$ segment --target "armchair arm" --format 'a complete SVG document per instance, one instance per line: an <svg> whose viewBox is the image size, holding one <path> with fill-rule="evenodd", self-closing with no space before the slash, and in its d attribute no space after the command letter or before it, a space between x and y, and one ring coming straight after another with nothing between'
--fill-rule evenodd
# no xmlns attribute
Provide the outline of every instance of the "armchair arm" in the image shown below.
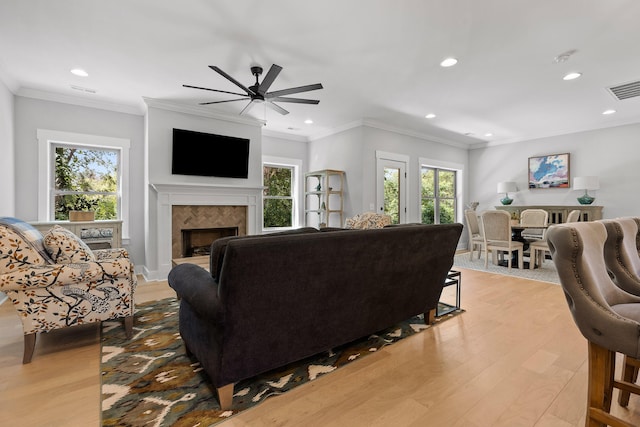
<svg viewBox="0 0 640 427"><path fill-rule="evenodd" d="M119 278L130 278L133 274L133 266L128 259L122 258L108 261L66 264L53 264L31 265L17 268L9 273L0 275L0 291L23 290L56 285L60 286L77 284L92 281L110 281Z"/></svg>
<svg viewBox="0 0 640 427"><path fill-rule="evenodd" d="M123 248L112 248L108 249L97 249L92 251L98 261L113 259L124 258L129 258L129 254L127 250Z"/></svg>
<svg viewBox="0 0 640 427"><path fill-rule="evenodd" d="M168 282L182 300L187 302L195 312L202 316L217 321L222 321L224 310L220 301L218 290L218 284L213 278L209 272L201 267L194 264L187 263L178 265L171 270L168 276Z"/></svg>

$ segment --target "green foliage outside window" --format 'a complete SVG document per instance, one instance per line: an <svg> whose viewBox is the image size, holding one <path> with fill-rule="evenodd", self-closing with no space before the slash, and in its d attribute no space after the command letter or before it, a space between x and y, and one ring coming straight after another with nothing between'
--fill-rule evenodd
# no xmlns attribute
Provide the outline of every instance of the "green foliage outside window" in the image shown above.
<svg viewBox="0 0 640 427"><path fill-rule="evenodd" d="M400 169L384 167L384 214L391 216L391 224L399 224L400 220L400 210L399 203L400 199L399 178Z"/></svg>
<svg viewBox="0 0 640 427"><path fill-rule="evenodd" d="M454 223L456 216L456 172L454 171L423 167L421 173L421 222L427 224L438 224ZM436 203L440 215L436 223Z"/></svg>
<svg viewBox="0 0 640 427"><path fill-rule="evenodd" d="M264 187L263 194L263 206L264 228L293 227L293 202L292 191L293 169L288 167L263 166L263 183Z"/></svg>
<svg viewBox="0 0 640 427"><path fill-rule="evenodd" d="M104 220L117 218L118 206L118 152L114 150L94 149L88 149L69 146L55 146L55 164L54 207L55 220L69 220L69 210L96 211L95 218Z"/></svg>

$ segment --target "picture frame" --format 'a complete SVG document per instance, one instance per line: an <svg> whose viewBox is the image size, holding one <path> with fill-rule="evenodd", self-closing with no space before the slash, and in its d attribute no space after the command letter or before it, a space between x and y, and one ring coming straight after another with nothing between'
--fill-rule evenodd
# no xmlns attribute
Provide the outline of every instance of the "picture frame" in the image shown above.
<svg viewBox="0 0 640 427"><path fill-rule="evenodd" d="M528 162L528 184L530 189L559 188L570 188L570 153L561 153L541 156L529 157Z"/></svg>

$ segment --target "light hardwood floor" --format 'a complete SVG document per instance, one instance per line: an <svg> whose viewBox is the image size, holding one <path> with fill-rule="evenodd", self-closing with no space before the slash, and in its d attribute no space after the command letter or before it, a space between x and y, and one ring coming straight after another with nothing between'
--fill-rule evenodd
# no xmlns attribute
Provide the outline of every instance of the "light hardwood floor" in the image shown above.
<svg viewBox="0 0 640 427"><path fill-rule="evenodd" d="M466 313L429 330L413 336L281 396L274 397L224 423L220 427L299 426L465 426L552 426L563 427L584 425L587 371L587 345L572 320L560 286L552 284L462 269L462 305ZM9 301L0 306L0 426L98 426L100 422L99 328L94 324L39 335L32 364L22 365L22 334L19 320ZM174 296L166 282L145 283L141 281L136 296L138 302ZM614 400L611 412L640 426L640 397L632 395L629 409L620 408Z"/></svg>

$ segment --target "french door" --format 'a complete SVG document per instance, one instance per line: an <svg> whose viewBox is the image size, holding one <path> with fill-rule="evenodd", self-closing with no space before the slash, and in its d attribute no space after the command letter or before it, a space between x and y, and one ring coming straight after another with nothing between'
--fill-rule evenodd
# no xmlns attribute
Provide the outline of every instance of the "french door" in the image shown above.
<svg viewBox="0 0 640 427"><path fill-rule="evenodd" d="M389 215L391 219L392 224L406 223L406 184L407 180L406 171L406 162L382 158L377 158L377 204L378 212Z"/></svg>

